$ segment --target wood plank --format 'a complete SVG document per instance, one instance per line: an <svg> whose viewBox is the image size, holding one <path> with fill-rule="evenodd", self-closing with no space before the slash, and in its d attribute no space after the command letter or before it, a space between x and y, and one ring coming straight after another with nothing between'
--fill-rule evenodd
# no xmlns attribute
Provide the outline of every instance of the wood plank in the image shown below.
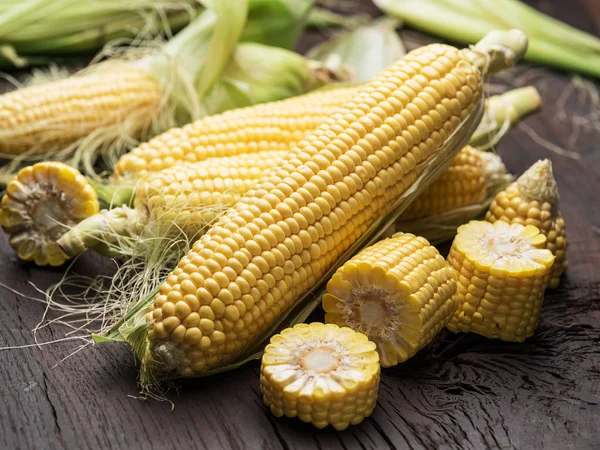
<svg viewBox="0 0 600 450"><path fill-rule="evenodd" d="M542 112L525 120L525 125L546 139L583 155L579 162L551 153L532 140L522 127L512 131L498 149L509 170L519 174L538 158L551 158L560 189L562 210L568 227L570 268L560 288L547 294L538 333L524 344L510 344L488 340L475 335L455 335L443 331L431 345L405 364L383 371L379 402L373 416L360 425L339 433L331 429L319 430L293 419L274 419L263 405L258 388L258 362L220 376L178 383L179 395L171 395L175 408L164 402L136 400L136 368L133 356L125 346L109 345L90 347L60 363L75 347L77 343L62 343L48 347L0 351L0 448L25 449L96 448L123 449L150 449L191 448L208 449L389 449L600 449L598 426L600 401L600 237L591 227L600 227L600 155L597 131L581 130L575 145L569 139L576 130L570 121L561 117L560 99L570 80L567 75L547 70L530 71L531 67L513 71L514 78L533 83L540 91L545 105ZM21 299L5 291L0 291L0 347L34 343L31 331L45 312L42 304ZM42 269L18 261L4 235L0 233L0 282L29 295L37 294L30 281L43 289L61 278L62 270ZM593 8L585 9L585 0L571 2L540 0L531 2L541 9L589 31L593 31ZM76 262L75 270L88 273L108 270L110 262L88 255ZM41 329L37 335L40 343L61 337L65 329L54 326ZM576 96L570 96L565 109L567 115L577 111L590 112L591 104L579 104ZM322 39L317 33L305 38L304 44ZM494 83L508 85L511 77L495 78Z"/></svg>

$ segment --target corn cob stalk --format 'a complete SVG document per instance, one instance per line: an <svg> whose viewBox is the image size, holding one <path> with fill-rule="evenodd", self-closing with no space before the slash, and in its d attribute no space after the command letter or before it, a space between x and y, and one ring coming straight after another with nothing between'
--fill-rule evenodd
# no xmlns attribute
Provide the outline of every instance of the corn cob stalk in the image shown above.
<svg viewBox="0 0 600 450"><path fill-rule="evenodd" d="M458 290L454 298L459 307L447 328L454 332L473 332L491 338L496 338L507 341L521 342L532 335L537 327L544 294L554 257L550 251L543 248L546 239L539 229L532 225L523 226L517 223L510 225L503 221L492 223L481 221L473 221L460 227L449 254L448 262L459 274Z"/></svg>
<svg viewBox="0 0 600 450"><path fill-rule="evenodd" d="M9 241L11 246L16 249L19 257L27 261L34 261L39 265L61 265L68 257L55 242L66 230L82 220L98 213L99 205L95 192L84 177L75 169L58 162L43 162L22 169L14 180L10 183L2 200L2 207L0 211L0 225L11 237Z"/></svg>
<svg viewBox="0 0 600 450"><path fill-rule="evenodd" d="M285 150L313 129L317 121L337 111L340 99L348 99L359 90L355 87L333 89L272 103L227 112L219 116L209 117L182 128L170 130L122 157L116 167L113 182L120 185L116 188L95 184L100 199L106 204L119 206L87 220L68 232L58 243L71 258L89 247L111 256L128 255L134 252L130 244L136 245L135 252L146 251L149 244L168 245L183 233L187 240L192 240L215 218L241 198L267 169L277 166L286 154ZM509 182L503 165L496 155L463 149L440 178L422 194L401 216L393 229L404 230L430 238L452 237L457 227L486 209L488 203L480 201L480 197L490 198ZM507 113L513 110L513 103L497 101L505 95L488 99L487 105L503 105ZM127 186L138 177L143 178L137 185L137 199L133 201L135 189ZM453 224L439 225L449 214ZM259 153L237 154L239 150L253 150ZM134 202L134 209L120 206ZM266 147L283 149L271 151L262 149ZM517 104L522 98L514 95L514 100ZM190 141L199 143L190 149ZM469 173L477 181L469 181ZM182 165L182 158L191 164ZM440 217L439 212L449 213Z"/></svg>
<svg viewBox="0 0 600 450"><path fill-rule="evenodd" d="M137 339L137 350L142 360L142 382L171 375L189 376L202 373L230 362L250 347L254 340L266 332L308 291L340 263L355 246L365 243L390 212L399 213L427 183L445 167L466 141L471 131L459 138L458 133L470 119L480 120L482 77L486 70L499 70L523 53L527 43L521 32L491 34L473 50L459 50L443 45L432 45L415 50L378 76L328 121L293 148L278 168L274 169L202 236L161 286L146 315L145 340Z"/></svg>
<svg viewBox="0 0 600 450"><path fill-rule="evenodd" d="M559 286L561 276L568 267L566 251L567 247L566 230L564 220L559 211L559 196L558 187L553 176L551 161L546 159L537 162L532 166L512 184L503 191L497 194L485 217L488 222L504 221L508 223L516 223L536 226L546 238L545 248L549 249L556 258L550 275L549 288L555 288Z"/></svg>
<svg viewBox="0 0 600 450"><path fill-rule="evenodd" d="M193 19L201 5L194 0L136 0L128 2L114 2L103 0L89 0L84 3L76 0L4 0L0 5L0 34L2 41L2 51L0 55L0 67L6 63L19 67L40 61L45 64L52 62L51 56L79 55L100 50L102 46L116 39L148 40L161 35L168 35L181 29Z"/></svg>
<svg viewBox="0 0 600 450"><path fill-rule="evenodd" d="M340 328L336 325L317 323L295 325L272 337L262 359L260 385L264 401L275 416L297 417L320 428L331 425L338 430L343 430L351 424L356 425L371 415L376 403L378 391L380 370L375 345L363 335L348 328Z"/></svg>
<svg viewBox="0 0 600 450"><path fill-rule="evenodd" d="M436 249L426 239L410 234L399 233L363 250L338 269L327 285L327 292L322 299L326 322L349 327L364 334L376 344L382 367L389 367L405 361L430 342L438 332L448 324L456 308L452 298L456 291L456 275Z"/></svg>

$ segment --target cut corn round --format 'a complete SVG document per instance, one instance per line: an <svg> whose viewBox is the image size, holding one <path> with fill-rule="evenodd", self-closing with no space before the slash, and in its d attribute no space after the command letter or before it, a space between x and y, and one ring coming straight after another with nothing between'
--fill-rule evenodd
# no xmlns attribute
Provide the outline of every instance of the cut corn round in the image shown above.
<svg viewBox="0 0 600 450"><path fill-rule="evenodd" d="M411 234L397 233L391 238L383 240L363 250L338 269L327 285L327 292L322 299L326 322L349 327L364 334L376 344L382 367L389 367L405 361L430 342L437 333L448 324L456 308L452 298L456 291L456 275L436 249L425 239Z"/></svg>
<svg viewBox="0 0 600 450"><path fill-rule="evenodd" d="M546 239L539 229L532 225L523 226L517 223L510 225L503 221L492 223L481 221L472 221L459 228L448 257L448 263L459 273L457 294L453 297L458 307L447 328L454 332L473 332L491 338L496 338L507 341L521 342L533 334L538 325L541 308L549 274L555 258L550 251L544 248Z"/></svg>
<svg viewBox="0 0 600 450"><path fill-rule="evenodd" d="M291 149L287 158L267 175L200 238L162 285L146 317L148 345L142 360L160 371L189 376L220 366L240 354L302 295L314 285L349 247L378 219L385 216L425 170L433 170L428 162L480 102L482 82L480 69L471 61L472 53L444 45L434 44L415 50L378 76L326 122ZM196 315L204 319L205 327L196 322Z"/></svg>
<svg viewBox="0 0 600 450"><path fill-rule="evenodd" d="M0 153L16 156L20 154L35 155L63 149L77 140L86 136L98 128L120 124L121 132L137 138L148 128L159 113L161 105L161 91L158 81L144 71L123 65L110 65L106 68L54 82L26 87L0 95Z"/></svg>
<svg viewBox="0 0 600 450"><path fill-rule="evenodd" d="M559 211L559 197L558 188L552 172L552 163L546 159L537 162L512 184L503 191L497 194L486 215L486 221L493 222L500 220L510 223L519 223L525 225L534 225L547 237L545 247L551 250L556 259L550 275L549 288L556 288L559 284L561 276L567 268L568 264L566 255L567 243L566 230L564 220Z"/></svg>
<svg viewBox="0 0 600 450"><path fill-rule="evenodd" d="M351 424L356 425L372 414L376 404L380 375L379 359L374 343L369 341L366 336L347 328L329 324L312 323L298 325L284 330L271 338L262 358L260 385L264 401L275 416L297 417L320 428L331 425L338 430L343 430Z"/></svg>
<svg viewBox="0 0 600 450"><path fill-rule="evenodd" d="M7 186L6 193L2 199L0 213L0 224L10 237L9 241L11 246L16 249L20 258L41 265L61 265L68 258L55 241L70 227L99 212L99 204L94 190L85 177L76 170L64 164L56 162L42 162L23 168Z"/></svg>

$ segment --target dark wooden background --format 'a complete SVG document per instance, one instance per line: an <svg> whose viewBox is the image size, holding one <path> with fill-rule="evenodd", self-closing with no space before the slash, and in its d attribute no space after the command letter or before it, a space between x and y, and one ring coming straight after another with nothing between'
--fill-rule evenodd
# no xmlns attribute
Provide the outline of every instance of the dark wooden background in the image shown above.
<svg viewBox="0 0 600 450"><path fill-rule="evenodd" d="M524 344L507 344L472 335L457 336L443 331L432 344L407 363L382 372L379 404L371 418L340 433L327 429L319 431L297 420L273 418L263 404L258 388L259 363L213 378L188 381L182 385L178 396L173 394L174 410L165 402L136 400L136 365L132 354L125 346L105 345L91 348L59 363L73 348L72 343L0 352L0 447L8 449L108 448L282 449L316 448L371 449L600 449L600 131L599 106L576 90L564 108L557 104L571 80L567 74L525 67L512 73L521 76L518 82L536 85L543 96L544 110L524 122L546 139L582 155L578 161L553 154L529 137L524 128L513 130L498 148L509 170L518 175L539 158L551 158L560 189L562 210L568 227L570 268L560 288L547 294L538 333ZM31 331L42 317L44 306L0 290L0 347L34 343ZM0 237L0 282L23 293L36 294L31 282L43 289L61 277L61 270L41 269L19 262L2 233ZM528 2L545 12L596 35L600 29L600 0L540 0ZM110 263L89 256L78 263L78 271L95 272ZM37 333L41 342L61 337L65 330L51 326ZM595 129L568 120L573 115L595 114ZM408 41L427 42L429 38L409 30L400 32ZM324 37L315 32L305 35L301 51ZM370 1L364 1L361 10L377 13Z"/></svg>

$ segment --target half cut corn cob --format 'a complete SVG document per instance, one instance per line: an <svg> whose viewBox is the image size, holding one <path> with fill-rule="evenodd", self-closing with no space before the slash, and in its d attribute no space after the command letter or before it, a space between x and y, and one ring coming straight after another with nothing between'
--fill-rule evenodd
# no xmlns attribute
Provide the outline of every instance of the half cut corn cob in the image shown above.
<svg viewBox="0 0 600 450"><path fill-rule="evenodd" d="M327 292L322 299L326 322L349 327L364 334L376 344L382 367L389 367L405 361L430 342L437 333L448 324L456 308L452 298L456 291L456 275L436 249L426 239L409 234L398 233L393 236L363 250L338 269L327 285Z"/></svg>
<svg viewBox="0 0 600 450"><path fill-rule="evenodd" d="M499 69L522 55L526 46L526 39L519 31L492 34L473 50L458 50L450 46L434 44L415 50L374 79L330 119L290 150L288 157L267 175L200 238L162 285L147 315L147 341L137 349L142 358L142 373L155 376L171 374L190 376L224 364L239 355L327 273L344 253L394 208L402 209L419 191L422 180L443 169L468 138L464 137L448 147L448 139L470 118L480 120L482 77L488 68Z"/></svg>
<svg viewBox="0 0 600 450"><path fill-rule="evenodd" d="M473 332L491 338L496 338L507 341L521 342L533 334L538 325L543 299L554 257L550 251L543 248L546 239L539 229L532 225L523 226L517 223L510 225L503 221L492 223L481 221L472 221L468 224L461 226L451 248L448 258L449 265L459 273L457 294L453 297L458 307L452 320L448 325L448 329L454 332Z"/></svg>
<svg viewBox="0 0 600 450"><path fill-rule="evenodd" d="M23 168L8 186L6 194L2 197L2 207L0 211L0 225L10 236L10 245L17 250L18 255L22 260L33 261L39 265L62 265L68 258L55 241L70 227L88 217L96 215L100 209L95 190L77 170L58 162L44 162Z"/></svg>
<svg viewBox="0 0 600 450"><path fill-rule="evenodd" d="M503 191L497 194L488 211L485 218L489 222L495 222L499 220L509 223L517 223L536 226L546 238L545 248L551 250L556 259L550 275L549 288L555 288L559 285L561 276L568 267L566 254L567 244L565 222L559 210L559 196L558 187L553 175L551 161L546 159L537 162L532 166L512 184Z"/></svg>
<svg viewBox="0 0 600 450"><path fill-rule="evenodd" d="M380 372L379 359L374 343L369 341L367 337L348 328L340 328L336 325L316 323L298 325L284 330L271 338L262 358L260 385L264 401L275 416L297 417L320 428L331 425L339 431L359 423L372 414L377 399Z"/></svg>

